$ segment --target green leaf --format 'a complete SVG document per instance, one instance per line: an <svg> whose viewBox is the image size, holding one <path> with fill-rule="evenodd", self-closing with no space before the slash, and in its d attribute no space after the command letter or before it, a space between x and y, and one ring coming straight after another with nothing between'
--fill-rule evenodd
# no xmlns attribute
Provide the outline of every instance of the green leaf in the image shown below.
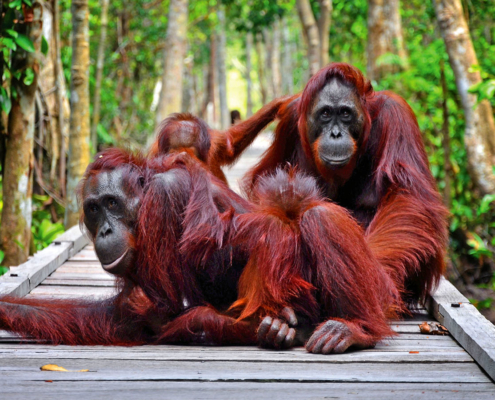
<svg viewBox="0 0 495 400"><path fill-rule="evenodd" d="M10 97L4 87L0 87L0 101L1 107L7 115L8 113L9 115L11 108L12 104L11 103Z"/></svg>
<svg viewBox="0 0 495 400"><path fill-rule="evenodd" d="M9 34L12 38L16 38L18 36L18 32L17 32L14 30L10 29L6 29L5 32Z"/></svg>
<svg viewBox="0 0 495 400"><path fill-rule="evenodd" d="M477 93L483 83L482 81L479 82L469 87L468 90L469 93Z"/></svg>
<svg viewBox="0 0 495 400"><path fill-rule="evenodd" d="M115 144L115 142L113 138L111 137L102 124L98 124L97 129L97 134L99 142L106 144Z"/></svg>
<svg viewBox="0 0 495 400"><path fill-rule="evenodd" d="M9 8L15 8L17 9L21 8L22 4L22 0L14 0L9 3Z"/></svg>
<svg viewBox="0 0 495 400"><path fill-rule="evenodd" d="M27 68L25 71L25 75L23 81L23 82L26 86L30 86L33 83L35 75L33 70L31 68Z"/></svg>
<svg viewBox="0 0 495 400"><path fill-rule="evenodd" d="M3 251L1 249L0 251L0 264L3 262L5 255Z"/></svg>
<svg viewBox="0 0 495 400"><path fill-rule="evenodd" d="M34 52L35 50L34 46L31 40L26 36L22 34L18 34L18 38L15 38L15 42L23 49L28 52Z"/></svg>
<svg viewBox="0 0 495 400"><path fill-rule="evenodd" d="M477 211L477 215L479 216L489 211L490 207L490 204L495 201L495 194L489 194L484 196Z"/></svg>
<svg viewBox="0 0 495 400"><path fill-rule="evenodd" d="M21 242L16 239L14 239L14 241L23 251L25 248L25 247Z"/></svg>
<svg viewBox="0 0 495 400"><path fill-rule="evenodd" d="M42 54L46 56L48 54L49 46L48 42L44 36L42 36L41 50Z"/></svg>
<svg viewBox="0 0 495 400"><path fill-rule="evenodd" d="M14 51L17 49L16 43L15 45L14 40L6 37L0 39L0 43L4 45L7 48Z"/></svg>

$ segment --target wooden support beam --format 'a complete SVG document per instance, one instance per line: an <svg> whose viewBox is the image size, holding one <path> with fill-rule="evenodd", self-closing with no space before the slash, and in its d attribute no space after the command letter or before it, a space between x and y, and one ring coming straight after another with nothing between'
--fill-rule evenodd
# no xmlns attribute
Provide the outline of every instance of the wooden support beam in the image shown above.
<svg viewBox="0 0 495 400"><path fill-rule="evenodd" d="M431 294L427 307L434 317L448 329L451 334L460 344L475 360L494 381L495 379L495 326L484 317L479 312L453 285L443 277L439 286L435 292Z"/></svg>
<svg viewBox="0 0 495 400"><path fill-rule="evenodd" d="M26 262L16 267L11 267L7 273L0 277L0 296L5 296L9 295L21 297L26 295L43 281L48 276L73 255L78 252L89 243L89 239L81 232L78 226L74 226L56 239L53 243L44 249L38 252Z"/></svg>

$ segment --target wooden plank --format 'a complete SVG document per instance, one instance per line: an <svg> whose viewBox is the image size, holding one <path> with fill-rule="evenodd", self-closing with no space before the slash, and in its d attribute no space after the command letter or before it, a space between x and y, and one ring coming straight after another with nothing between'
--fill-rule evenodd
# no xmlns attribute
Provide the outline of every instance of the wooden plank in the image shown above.
<svg viewBox="0 0 495 400"><path fill-rule="evenodd" d="M62 299L83 297L89 299L104 298L108 298L116 294L115 288L111 287L79 287L75 286L71 287L63 286L50 286L41 285L35 289L26 297L33 298L58 298Z"/></svg>
<svg viewBox="0 0 495 400"><path fill-rule="evenodd" d="M69 253L72 245L70 242L61 242L57 244L54 243L37 253L25 263L21 264L20 266L11 268L9 272L0 278L0 296L11 295L22 297L24 296L37 286L69 257Z"/></svg>
<svg viewBox="0 0 495 400"><path fill-rule="evenodd" d="M70 251L69 257L71 257L77 253L87 245L90 241L88 237L81 231L79 226L76 225L69 229L57 238L54 242L68 242L72 244L72 247Z"/></svg>
<svg viewBox="0 0 495 400"><path fill-rule="evenodd" d="M104 270L99 266L73 266L64 264L64 265L59 267L57 270L58 273L79 273L83 274L85 273L89 274L100 273Z"/></svg>
<svg viewBox="0 0 495 400"><path fill-rule="evenodd" d="M89 287L114 287L115 283L114 280L102 279L80 279L76 280L56 279L48 278L43 281L43 286L67 286L76 287L80 286Z"/></svg>
<svg viewBox="0 0 495 400"><path fill-rule="evenodd" d="M69 259L72 261L95 261L95 262L99 261L96 255L93 251L91 251L85 252L84 250L76 254Z"/></svg>
<svg viewBox="0 0 495 400"><path fill-rule="evenodd" d="M270 382L179 382L175 381L157 382L150 381L110 382L87 381L83 382L41 382L15 381L6 383L2 388L2 394L10 400L25 399L56 399L61 398L88 399L103 399L116 398L120 400L134 400L138 399L161 400L165 398L176 399L217 399L221 400L242 399L326 399L330 398L357 399L426 399L429 393L435 399L444 399L455 400L460 399L493 400L495 390L492 384L484 383L455 384L445 383L402 383L398 384L382 383L326 383Z"/></svg>
<svg viewBox="0 0 495 400"><path fill-rule="evenodd" d="M470 304L469 300L456 289L449 281L442 277L440 282L434 293L432 293L427 302L427 308L430 313L438 320L442 317L438 314L438 310L439 304L449 304L449 305L453 303L458 304Z"/></svg>
<svg viewBox="0 0 495 400"><path fill-rule="evenodd" d="M407 351L388 352L372 350L366 351L356 351L328 356L309 353L302 347L284 351L273 351L256 348L244 347L208 347L150 346L131 347L87 346L82 346L22 345L13 345L0 345L0 358L3 364L8 365L9 360L17 358L56 359L83 359L130 360L179 361L205 361L220 362L224 361L241 362L264 362L347 363L365 362L380 363L444 363L475 362L461 347L455 350L422 352L413 355Z"/></svg>
<svg viewBox="0 0 495 400"><path fill-rule="evenodd" d="M495 326L491 323L472 305L467 300L452 284L443 278L438 289L432 294L428 304L432 313L437 316L440 322L449 330L452 335L462 346L479 364L491 378L495 380Z"/></svg>
<svg viewBox="0 0 495 400"><path fill-rule="evenodd" d="M46 279L76 280L82 280L86 279L93 280L106 280L114 282L115 278L112 274L102 272L100 273L88 273L86 272L82 273L78 273L60 272L61 267L60 267Z"/></svg>
<svg viewBox="0 0 495 400"><path fill-rule="evenodd" d="M426 352L449 352L463 350L455 341L449 342L418 341L394 339L395 340L384 340L376 345L374 349L366 350L363 351L392 352L419 352L419 354ZM0 330L0 343L20 343L24 345L28 343L38 343L31 339L22 339L14 334ZM254 346L252 348L255 352L258 348ZM43 298L49 299L53 297L40 297ZM142 347L138 347L139 350Z"/></svg>
<svg viewBox="0 0 495 400"><path fill-rule="evenodd" d="M69 370L90 369L87 373L40 372L39 367L54 360L48 359L34 359L29 357L8 360L0 365L0 381L2 385L13 380L94 381L137 381L141 380L180 381L255 381L264 382L269 381L322 382L409 382L450 383L454 382L465 383L490 383L490 380L475 363L449 363L447 369L440 368L436 363L354 363L348 368L343 368L341 363L311 363L293 362L289 363L259 362L249 362L243 363L229 362L189 361L191 362L134 360L99 360L57 359L57 364Z"/></svg>
<svg viewBox="0 0 495 400"><path fill-rule="evenodd" d="M483 316L479 312L473 305L468 304L464 304L459 308L453 308L449 305L439 304L439 314L442 315L443 323L456 339L466 350L481 366L491 378L495 380L495 326L491 323Z"/></svg>

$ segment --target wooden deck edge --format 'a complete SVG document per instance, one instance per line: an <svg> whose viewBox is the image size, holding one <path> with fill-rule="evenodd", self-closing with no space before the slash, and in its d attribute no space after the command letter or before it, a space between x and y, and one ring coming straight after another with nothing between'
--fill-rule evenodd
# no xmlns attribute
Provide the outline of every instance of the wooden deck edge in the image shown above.
<svg viewBox="0 0 495 400"><path fill-rule="evenodd" d="M74 226L57 238L54 242L44 249L38 252L26 262L16 267L11 267L9 272L0 277L0 296L12 295L13 296L22 297L26 295L67 260L89 243L89 239L83 234L78 226Z"/></svg>
<svg viewBox="0 0 495 400"><path fill-rule="evenodd" d="M426 305L427 308L433 316L449 330L451 334L459 343L485 371L495 382L495 326L479 313L479 311L448 281L443 277L436 291L432 293Z"/></svg>

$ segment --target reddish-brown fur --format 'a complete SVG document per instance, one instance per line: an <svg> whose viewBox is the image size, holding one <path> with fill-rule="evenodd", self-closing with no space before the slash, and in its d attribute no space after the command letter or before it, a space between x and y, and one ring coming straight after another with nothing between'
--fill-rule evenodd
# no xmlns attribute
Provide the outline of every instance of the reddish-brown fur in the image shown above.
<svg viewBox="0 0 495 400"><path fill-rule="evenodd" d="M250 257L239 283L239 301L232 307L242 309L240 320L253 316L280 315L285 306L294 309L298 317L310 324L317 324L328 319L345 322L360 338L360 345L369 347L385 336L393 334L386 320L395 314L400 306L399 294L392 281L382 268L366 244L361 228L345 209L325 200L320 194L314 178L297 173L293 168L287 172L278 170L272 175L259 178L251 197L256 206L252 213L239 215L236 220L238 227L234 241L247 247Z"/></svg>
<svg viewBox="0 0 495 400"><path fill-rule="evenodd" d="M0 299L0 328L42 340L73 345L78 344L129 345L147 343L173 343L246 344L255 343L255 325L246 322L237 324L234 318L219 313L212 306L225 310L236 299L236 284L245 262L241 256L234 254L224 241L229 234L230 223L235 209L242 213L249 204L230 191L225 184L211 175L192 157L184 153L158 157L148 161L118 149L104 151L88 168L80 188L84 196L87 181L105 171L123 169L126 177L125 185L132 185L143 180L144 185L135 237L130 240L137 250L138 258L135 265L117 277L118 295L105 301L51 300L22 299L9 297ZM213 185L217 187L215 195L212 189ZM219 213L217 206L226 211Z"/></svg>
<svg viewBox="0 0 495 400"><path fill-rule="evenodd" d="M174 152L186 152L199 161L215 176L226 183L226 178L220 166L233 164L239 156L253 141L262 130L277 117L280 107L287 101L287 97L274 100L261 109L251 117L237 123L224 132L220 132L210 128L200 119L188 113L173 114L164 120L159 127L156 139L149 151L149 157L153 158L160 154L168 154Z"/></svg>
<svg viewBox="0 0 495 400"><path fill-rule="evenodd" d="M318 179L319 185L330 199L349 211L357 220L364 230L364 236L369 249L379 263L387 270L407 302L414 303L424 300L426 296L436 285L444 270L447 238L446 211L436 190L434 180L429 170L428 162L417 121L412 110L400 96L390 92L374 92L370 84L356 68L340 63L332 63L310 79L300 98L288 100L279 113L280 121L275 132L275 140L259 163L246 177L246 190L250 193L259 177L288 162ZM333 77L354 86L365 115L364 127L353 158L344 169L332 171L321 167L317 151L309 144L307 136L307 118L315 98L325 85ZM274 291L278 290L272 282L269 287Z"/></svg>
<svg viewBox="0 0 495 400"><path fill-rule="evenodd" d="M97 345L125 345L142 344L152 340L146 315L139 310L138 304L142 303L141 308L148 310L150 305L143 307L147 301L140 288L126 276L117 277L118 294L107 300L100 301L78 300L44 300L4 297L0 299L0 329L6 329L20 334L25 337L32 337L38 340L47 340L53 343ZM93 163L89 165L86 171L85 178L80 186L80 192L84 187L84 183L90 176L96 176L103 171L123 170L128 187L138 184L139 180L144 172L145 164L145 159L139 155L134 155L118 149L110 149L98 155Z"/></svg>

